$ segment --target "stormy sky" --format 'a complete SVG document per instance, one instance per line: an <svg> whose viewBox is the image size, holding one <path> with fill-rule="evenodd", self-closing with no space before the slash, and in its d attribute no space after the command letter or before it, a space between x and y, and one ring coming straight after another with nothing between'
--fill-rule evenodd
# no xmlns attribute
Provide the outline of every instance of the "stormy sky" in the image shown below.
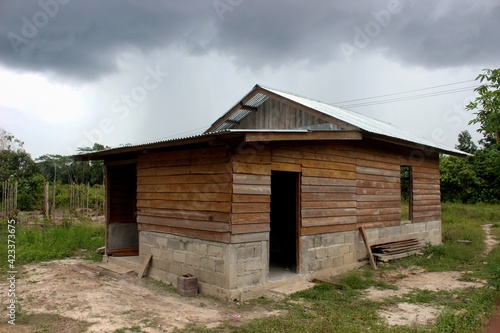
<svg viewBox="0 0 500 333"><path fill-rule="evenodd" d="M308 1L211 0L207 1L57 0L22 1L0 0L0 126L24 141L26 150L35 157L45 154L74 154L78 146L90 146L97 141L109 146L150 141L201 132L226 111L257 83L348 108L410 130L422 136L453 146L460 131L467 129L478 139L475 129L467 124L473 115L465 112L463 106L474 97L475 77L485 68L499 68L500 50L500 0L467 1L463 0L421 1L412 0Z"/></svg>

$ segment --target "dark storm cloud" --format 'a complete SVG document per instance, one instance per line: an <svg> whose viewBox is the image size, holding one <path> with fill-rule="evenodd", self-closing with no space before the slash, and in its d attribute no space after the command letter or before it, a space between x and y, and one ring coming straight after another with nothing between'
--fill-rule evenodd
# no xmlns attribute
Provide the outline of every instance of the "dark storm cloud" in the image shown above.
<svg viewBox="0 0 500 333"><path fill-rule="evenodd" d="M299 61L318 64L333 60L350 61L379 50L400 62L416 64L426 67L447 67L490 62L499 58L500 5L498 0L456 1L366 0L353 2L291 0L287 1L228 0L193 1L155 1L111 0L107 1L85 0L55 0L21 1L0 1L0 62L9 67L27 71L46 72L87 80L91 80L117 71L117 58L129 48L137 49L144 53L175 47L195 55L213 52L226 56L240 65L255 69L280 66Z"/></svg>

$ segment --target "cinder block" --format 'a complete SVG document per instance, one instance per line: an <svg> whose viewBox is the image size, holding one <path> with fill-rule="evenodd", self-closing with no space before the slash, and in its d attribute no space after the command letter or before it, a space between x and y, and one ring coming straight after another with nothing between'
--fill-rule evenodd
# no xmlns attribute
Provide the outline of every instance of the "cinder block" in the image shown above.
<svg viewBox="0 0 500 333"><path fill-rule="evenodd" d="M174 254L174 262L186 263L186 256L185 252L177 251L175 251Z"/></svg>
<svg viewBox="0 0 500 333"><path fill-rule="evenodd" d="M186 254L185 257L185 262L186 264L194 267L198 267L200 266L200 262L199 257L198 255L190 254Z"/></svg>
<svg viewBox="0 0 500 333"><path fill-rule="evenodd" d="M222 246L209 244L207 250L207 254L210 256L218 257L222 257L223 253L223 248Z"/></svg>
<svg viewBox="0 0 500 333"><path fill-rule="evenodd" d="M224 260L222 259L216 259L215 262L215 271L221 273L225 272L224 271Z"/></svg>
<svg viewBox="0 0 500 333"><path fill-rule="evenodd" d="M181 249L180 242L180 240L176 239L169 239L167 245L170 250L175 250L177 251Z"/></svg>
<svg viewBox="0 0 500 333"><path fill-rule="evenodd" d="M169 263L167 271L172 274L175 275L181 275L182 273L182 266L180 263L176 262L171 262L173 263Z"/></svg>
<svg viewBox="0 0 500 333"><path fill-rule="evenodd" d="M333 267L338 268L343 266L344 264L344 256L339 256L334 258L333 259Z"/></svg>
<svg viewBox="0 0 500 333"><path fill-rule="evenodd" d="M320 248L318 248L316 252L316 259L322 259L327 257L328 255L328 248L322 247Z"/></svg>
<svg viewBox="0 0 500 333"><path fill-rule="evenodd" d="M154 257L161 257L161 250L158 248L151 248L151 253L153 256Z"/></svg>
<svg viewBox="0 0 500 333"><path fill-rule="evenodd" d="M344 265L348 265L357 262L357 259L354 253L348 253L343 256L343 261Z"/></svg>
<svg viewBox="0 0 500 333"><path fill-rule="evenodd" d="M334 234L334 244L344 244L345 242L345 233L338 233Z"/></svg>
<svg viewBox="0 0 500 333"><path fill-rule="evenodd" d="M157 243L159 247L166 246L167 246L168 243L168 239L167 239L163 237L157 237L156 243Z"/></svg>
<svg viewBox="0 0 500 333"><path fill-rule="evenodd" d="M339 251L341 255L344 254L352 252L352 247L350 245L344 244L346 245L341 245L339 249Z"/></svg>
<svg viewBox="0 0 500 333"><path fill-rule="evenodd" d="M328 247L333 245L334 243L334 234L326 234L322 235L322 246L324 247Z"/></svg>
<svg viewBox="0 0 500 333"><path fill-rule="evenodd" d="M340 253L340 247L343 245L335 245L337 246L332 246L328 247L327 251L328 257L335 257L339 255Z"/></svg>
<svg viewBox="0 0 500 333"><path fill-rule="evenodd" d="M237 259L240 260L248 259L256 257L255 256L255 247L251 246L241 246L236 249L237 255Z"/></svg>
<svg viewBox="0 0 500 333"><path fill-rule="evenodd" d="M142 255L147 255L151 253L151 246L144 243L140 243L139 246L139 253Z"/></svg>
<svg viewBox="0 0 500 333"><path fill-rule="evenodd" d="M345 232L344 235L344 242L347 243L353 243L355 240L355 233L359 233L357 232L352 231L350 232Z"/></svg>

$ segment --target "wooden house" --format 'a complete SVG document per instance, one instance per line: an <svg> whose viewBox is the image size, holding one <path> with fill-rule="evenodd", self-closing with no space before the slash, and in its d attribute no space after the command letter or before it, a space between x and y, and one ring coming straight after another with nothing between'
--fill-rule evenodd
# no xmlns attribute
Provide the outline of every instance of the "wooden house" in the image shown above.
<svg viewBox="0 0 500 333"><path fill-rule="evenodd" d="M358 267L366 262L367 253L358 229L363 226L370 244L414 238L435 244L441 243L439 154L465 155L461 151L421 138L407 131L354 112L292 94L257 85L220 118L204 134L78 155L79 160L104 160L106 168L106 252L108 256L137 256L141 259L152 253L152 261L148 275L175 284L179 275L190 274L197 277L201 292L229 299L250 297L281 279L324 277ZM402 170L406 171L407 214L402 214Z"/></svg>

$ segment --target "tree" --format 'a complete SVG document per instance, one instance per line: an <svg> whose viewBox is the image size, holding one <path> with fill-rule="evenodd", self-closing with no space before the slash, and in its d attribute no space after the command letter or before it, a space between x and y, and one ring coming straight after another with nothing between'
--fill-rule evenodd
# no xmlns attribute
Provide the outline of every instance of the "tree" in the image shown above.
<svg viewBox="0 0 500 333"><path fill-rule="evenodd" d="M38 172L37 166L28 153L23 148L23 142L17 139L10 133L0 127L0 181L4 181L10 178L30 177Z"/></svg>
<svg viewBox="0 0 500 333"><path fill-rule="evenodd" d="M459 144L455 146L455 148L460 150L471 154L475 154L478 148L477 147L475 143L474 143L470 134L467 130L463 130L465 131L460 132L458 136L458 140Z"/></svg>
<svg viewBox="0 0 500 333"><path fill-rule="evenodd" d="M482 74L479 74L476 79L483 83L474 90L480 95L466 106L466 110L471 111L475 111L476 119L471 120L469 124L480 124L479 132L486 136L491 134L495 139L496 143L500 143L500 68L496 69L484 69Z"/></svg>

